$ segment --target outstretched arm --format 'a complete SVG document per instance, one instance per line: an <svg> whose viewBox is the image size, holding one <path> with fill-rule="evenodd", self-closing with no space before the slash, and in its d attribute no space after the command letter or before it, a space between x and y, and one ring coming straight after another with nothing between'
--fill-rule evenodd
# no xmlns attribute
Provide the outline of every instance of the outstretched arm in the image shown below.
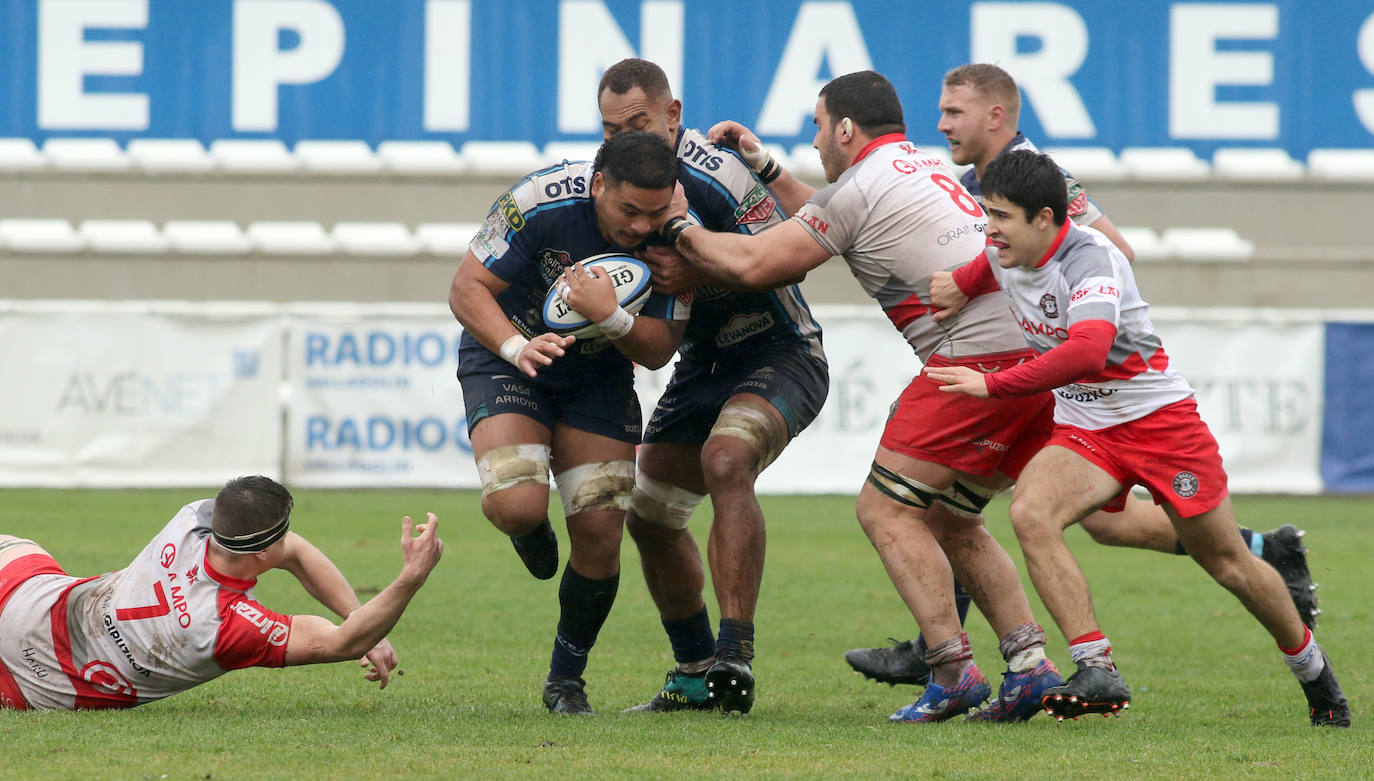
<svg viewBox="0 0 1374 781"><path fill-rule="evenodd" d="M708 139L713 143L735 149L773 193L788 214L794 214L815 194L816 189L796 178L773 159L758 137L747 127L735 121L727 120L715 124L707 133Z"/></svg>
<svg viewBox="0 0 1374 781"><path fill-rule="evenodd" d="M674 247L691 262L714 276L727 280L745 289L766 290L801 278L831 257L830 252L820 245L796 219L790 219L759 234L753 235L713 232L698 226L691 226L677 234Z"/></svg>
<svg viewBox="0 0 1374 781"><path fill-rule="evenodd" d="M437 535L437 517L429 512L427 523L415 528L409 516L402 520L402 538L403 566L397 578L380 593L350 613L341 625L336 626L329 620L319 616L301 615L293 617L291 633L287 642L285 661L286 665L298 665L342 661L361 657L379 644L394 626L413 596L423 584L442 554L443 542ZM384 687L387 677L377 676ZM412 533L416 528L421 533L417 536Z"/></svg>

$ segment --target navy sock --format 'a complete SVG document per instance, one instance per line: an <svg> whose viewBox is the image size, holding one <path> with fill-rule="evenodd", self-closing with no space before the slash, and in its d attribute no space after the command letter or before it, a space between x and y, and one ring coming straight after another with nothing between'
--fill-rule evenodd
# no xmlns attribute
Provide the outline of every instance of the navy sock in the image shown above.
<svg viewBox="0 0 1374 781"><path fill-rule="evenodd" d="M965 624L970 607L972 602L971 597L960 583L956 579L954 583L954 592L956 607L961 627ZM917 648L923 657L928 648L925 639L923 635L918 635L917 640Z"/></svg>
<svg viewBox="0 0 1374 781"><path fill-rule="evenodd" d="M971 597L960 583L956 579L954 585L954 594L960 625L964 626L972 602Z"/></svg>
<svg viewBox="0 0 1374 781"><path fill-rule="evenodd" d="M685 619L674 621L662 621L672 647L675 661L681 664L701 661L710 658L715 652L715 639L712 633L707 607L703 607L699 612Z"/></svg>
<svg viewBox="0 0 1374 781"><path fill-rule="evenodd" d="M731 656L741 658L748 663L754 659L754 622L737 619L721 618L719 636L716 647L716 657Z"/></svg>
<svg viewBox="0 0 1374 781"><path fill-rule="evenodd" d="M600 629L608 616L615 599L618 588L619 574L604 580L593 580L578 574L569 563L565 568L559 589L560 615L550 666L550 676L580 677L586 668L588 654L595 642Z"/></svg>

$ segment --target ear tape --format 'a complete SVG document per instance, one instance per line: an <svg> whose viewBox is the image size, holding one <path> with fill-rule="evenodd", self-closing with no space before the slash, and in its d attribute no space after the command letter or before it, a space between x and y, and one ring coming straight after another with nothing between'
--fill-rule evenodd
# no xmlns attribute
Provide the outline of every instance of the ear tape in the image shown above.
<svg viewBox="0 0 1374 781"><path fill-rule="evenodd" d="M853 124L850 118L845 117L840 120L840 126L846 135L853 135Z"/></svg>

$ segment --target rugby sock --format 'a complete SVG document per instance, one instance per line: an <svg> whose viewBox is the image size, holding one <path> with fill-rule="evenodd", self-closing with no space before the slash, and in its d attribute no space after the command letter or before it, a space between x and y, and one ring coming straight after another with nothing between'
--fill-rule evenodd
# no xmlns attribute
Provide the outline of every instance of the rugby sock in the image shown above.
<svg viewBox="0 0 1374 781"><path fill-rule="evenodd" d="M1101 667L1110 670L1115 669L1111 656L1111 646L1109 640L1099 631L1095 631L1083 635L1071 641L1069 649L1073 661L1078 664Z"/></svg>
<svg viewBox="0 0 1374 781"><path fill-rule="evenodd" d="M746 662L751 662L754 658L754 625L752 621L738 619L722 618L720 622L719 636L716 646L716 657L731 656L741 658Z"/></svg>
<svg viewBox="0 0 1374 781"><path fill-rule="evenodd" d="M956 578L954 585L954 594L960 625L964 626L972 602L971 597L962 585Z"/></svg>
<svg viewBox="0 0 1374 781"><path fill-rule="evenodd" d="M550 666L550 676L580 677L586 668L588 654L595 642L600 629L608 616L615 599L618 588L619 574L604 580L593 580L580 575L568 564L565 568L559 589L560 615Z"/></svg>
<svg viewBox="0 0 1374 781"><path fill-rule="evenodd" d="M1283 654L1285 662L1300 681L1305 683L1313 681L1320 676L1325 666L1325 660L1320 648L1315 642L1314 637L1310 629L1306 629L1303 643L1296 649L1287 649L1280 645L1279 647Z"/></svg>
<svg viewBox="0 0 1374 781"><path fill-rule="evenodd" d="M1034 623L1024 623L1012 629L999 641L999 650L1008 664L1009 671L1015 673L1033 669L1041 661L1045 659L1044 648L1046 637L1041 626Z"/></svg>
<svg viewBox="0 0 1374 781"><path fill-rule="evenodd" d="M1239 530L1242 538L1247 546L1255 556L1262 556L1264 548L1264 542L1263 535L1245 527L1240 527ZM1186 550L1181 541L1176 541L1175 555L1188 555Z"/></svg>
<svg viewBox="0 0 1374 781"><path fill-rule="evenodd" d="M957 684L965 669L972 665L972 652L967 633L961 632L925 652L924 660L931 668L931 681L938 685L947 687Z"/></svg>
<svg viewBox="0 0 1374 781"><path fill-rule="evenodd" d="M708 610L704 605L701 610L685 619L673 621L663 620L662 623L667 633L679 669L689 673L702 671L708 666L715 652L715 639L712 633Z"/></svg>

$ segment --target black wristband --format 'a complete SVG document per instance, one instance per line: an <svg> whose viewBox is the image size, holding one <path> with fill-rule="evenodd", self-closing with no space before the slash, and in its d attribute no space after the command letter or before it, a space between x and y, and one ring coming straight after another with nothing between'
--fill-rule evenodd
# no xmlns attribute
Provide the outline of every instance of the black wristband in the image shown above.
<svg viewBox="0 0 1374 781"><path fill-rule="evenodd" d="M669 245L675 245L678 239L685 230L693 224L683 217L676 216L671 218L665 223L660 232Z"/></svg>
<svg viewBox="0 0 1374 781"><path fill-rule="evenodd" d="M782 172L782 168L775 160L770 157L763 169L757 172L758 177L763 184L767 185L772 183L778 179Z"/></svg>

